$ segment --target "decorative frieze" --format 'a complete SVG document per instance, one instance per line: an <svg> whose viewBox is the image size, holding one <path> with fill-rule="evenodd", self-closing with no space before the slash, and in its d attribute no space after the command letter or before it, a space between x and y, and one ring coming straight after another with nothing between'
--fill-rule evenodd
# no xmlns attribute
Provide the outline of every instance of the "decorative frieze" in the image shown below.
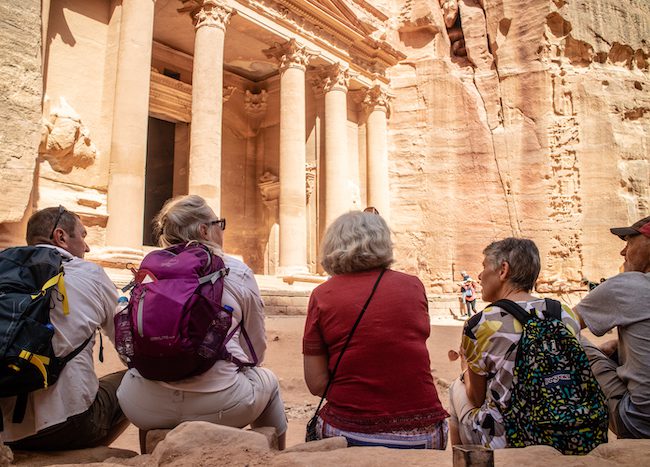
<svg viewBox="0 0 650 467"><path fill-rule="evenodd" d="M191 120L192 86L188 84L163 75L152 69L151 74L150 87L149 110L150 114L156 117L162 117L175 121L189 123Z"/></svg>
<svg viewBox="0 0 650 467"><path fill-rule="evenodd" d="M196 29L198 29L203 26L216 27L224 30L229 22L234 10L219 0L181 0L185 6L177 10L180 13L189 12L191 16Z"/></svg>
<svg viewBox="0 0 650 467"><path fill-rule="evenodd" d="M285 25L299 34L308 38L326 49L335 50L337 55L341 54L351 57L351 61L368 77L376 73L381 81L387 82L386 72L389 67L394 65L400 60L406 58L403 54L384 41L373 39L367 31L360 31L335 27L331 24L305 10L291 0L242 0L242 3L261 13L280 24Z"/></svg>

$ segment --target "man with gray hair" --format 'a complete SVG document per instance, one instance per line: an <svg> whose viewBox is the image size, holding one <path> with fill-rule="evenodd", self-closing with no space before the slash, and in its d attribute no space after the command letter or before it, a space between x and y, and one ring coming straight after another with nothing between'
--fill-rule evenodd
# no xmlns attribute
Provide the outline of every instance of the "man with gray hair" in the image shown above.
<svg viewBox="0 0 650 467"><path fill-rule="evenodd" d="M648 309L650 302L650 216L642 219L630 226L610 229L612 233L625 241L626 245L620 253L625 258L624 271L602 283L592 290L574 309L580 316L582 328L586 327L597 336L601 336L613 329L617 329L618 339L607 342L599 348L584 339L582 340L594 374L606 396L610 415L610 429L620 438L650 438L650 314Z"/></svg>
<svg viewBox="0 0 650 467"><path fill-rule="evenodd" d="M85 241L87 232L77 215L60 205L38 211L29 218L26 235L27 245L55 250L62 256L65 288L56 292L60 298L65 292L70 314L65 314L63 298L53 299L49 317L54 330L52 346L57 357L72 356L61 372L57 381L49 387L29 393L22 422L16 424L11 416L16 406L17 397L0 397L0 406L4 420L3 440L13 449L26 450L59 450L76 449L109 444L129 425L117 401L116 392L125 371L110 374L98 380L94 372L93 351L96 330L99 326L110 339L114 340L113 318L117 301L117 290L101 267L82 258L90 250Z"/></svg>

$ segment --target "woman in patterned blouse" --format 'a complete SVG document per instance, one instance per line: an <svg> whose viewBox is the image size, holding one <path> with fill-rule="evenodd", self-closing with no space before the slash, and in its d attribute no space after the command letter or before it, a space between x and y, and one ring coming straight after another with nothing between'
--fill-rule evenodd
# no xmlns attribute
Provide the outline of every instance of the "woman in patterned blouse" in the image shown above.
<svg viewBox="0 0 650 467"><path fill-rule="evenodd" d="M510 314L496 306L489 306L469 319L464 327L461 345L461 351L463 374L450 386L450 438L453 444L479 444L492 449L507 447L507 442L502 413L507 409L510 400L517 345L521 336L522 327ZM490 244L484 251L483 270L478 277L482 288L482 299L487 302L494 302L501 299L508 299L514 301L528 312L543 319L546 301L531 294L540 271L540 259L539 252L534 242L527 239L507 238ZM568 306L562 305L561 319L569 330L577 336L580 329L576 316Z"/></svg>

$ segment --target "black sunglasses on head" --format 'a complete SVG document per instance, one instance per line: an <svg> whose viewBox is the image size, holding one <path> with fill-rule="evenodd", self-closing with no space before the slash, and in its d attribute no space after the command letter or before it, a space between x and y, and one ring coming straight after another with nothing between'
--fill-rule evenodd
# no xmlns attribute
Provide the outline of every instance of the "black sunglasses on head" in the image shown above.
<svg viewBox="0 0 650 467"><path fill-rule="evenodd" d="M224 231L226 227L226 219L224 218L220 219L219 219L207 222L207 225L218 225L222 231Z"/></svg>
<svg viewBox="0 0 650 467"><path fill-rule="evenodd" d="M56 229L64 212L66 212L66 208L65 208L61 205L59 205L57 216L52 229L51 233L49 237L51 239L53 239L53 236Z"/></svg>

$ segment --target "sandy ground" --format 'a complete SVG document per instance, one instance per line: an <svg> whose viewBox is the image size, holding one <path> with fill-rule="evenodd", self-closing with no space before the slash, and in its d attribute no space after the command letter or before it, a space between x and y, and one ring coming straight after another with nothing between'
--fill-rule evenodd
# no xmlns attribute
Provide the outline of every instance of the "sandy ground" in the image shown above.
<svg viewBox="0 0 650 467"><path fill-rule="evenodd" d="M282 396L285 402L289 424L287 436L287 447L303 442L306 421L311 417L319 399L309 393L303 379L301 341L305 316L269 316L266 320L268 347L264 365L273 370L280 380ZM459 362L449 362L447 355L448 350L458 348L463 322L450 319L435 320L431 328L431 335L427 343L430 354L432 374L443 382L440 387L442 405L448 405L444 382L452 381L460 372ZM97 374L101 376L124 368L110 342L105 338L104 363L95 362ZM132 425L111 445L114 447L133 450L139 453L138 430ZM594 339L595 343L616 337L611 335L598 339Z"/></svg>

